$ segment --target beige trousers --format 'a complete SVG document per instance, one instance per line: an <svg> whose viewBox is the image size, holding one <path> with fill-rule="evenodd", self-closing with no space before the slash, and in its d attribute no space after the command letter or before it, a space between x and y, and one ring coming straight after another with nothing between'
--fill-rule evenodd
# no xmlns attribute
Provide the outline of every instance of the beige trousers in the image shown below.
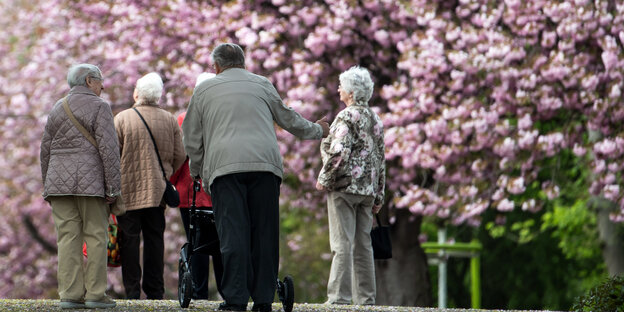
<svg viewBox="0 0 624 312"><path fill-rule="evenodd" d="M333 256L327 290L329 304L349 304L368 305L375 304L376 293L374 263L370 234L372 226L372 209L374 202L374 197L336 192L328 192L328 213L330 245Z"/></svg>
<svg viewBox="0 0 624 312"><path fill-rule="evenodd" d="M57 234L58 256L58 269L57 274L59 295L61 299L84 300L99 300L104 297L107 286L107 242L108 236L107 232L109 211L104 199L100 197L76 196L49 197ZM84 267L84 257L82 252L83 242L86 242L88 258Z"/></svg>

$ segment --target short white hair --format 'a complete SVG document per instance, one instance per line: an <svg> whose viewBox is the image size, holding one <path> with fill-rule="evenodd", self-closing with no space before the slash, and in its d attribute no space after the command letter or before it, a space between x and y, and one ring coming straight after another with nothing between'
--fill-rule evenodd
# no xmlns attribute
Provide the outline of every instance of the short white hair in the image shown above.
<svg viewBox="0 0 624 312"><path fill-rule="evenodd" d="M159 101L162 95L163 87L163 82L160 76L156 72L152 72L138 79L136 85L135 89L137 93L138 98L137 102L144 103L154 104L158 104Z"/></svg>
<svg viewBox="0 0 624 312"><path fill-rule="evenodd" d="M371 78L370 74L367 69L357 66L353 66L344 72L340 74L339 78L340 84L342 89L348 93L352 94L355 102L368 102L372 96L374 84Z"/></svg>
<svg viewBox="0 0 624 312"><path fill-rule="evenodd" d="M216 76L214 73L210 73L204 72L198 76L196 80L195 87L196 87L201 83L206 80L212 78Z"/></svg>

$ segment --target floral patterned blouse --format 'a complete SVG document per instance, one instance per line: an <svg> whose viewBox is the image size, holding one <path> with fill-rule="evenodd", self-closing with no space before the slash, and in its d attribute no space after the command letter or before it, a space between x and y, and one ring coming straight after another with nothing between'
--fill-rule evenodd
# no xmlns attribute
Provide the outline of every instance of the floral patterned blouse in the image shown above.
<svg viewBox="0 0 624 312"><path fill-rule="evenodd" d="M378 115L369 108L367 103L354 103L340 112L331 125L328 137L321 141L321 153L323 165L318 178L318 182L330 191L338 191L353 194L375 196L375 205L383 204L385 181L385 162L383 124Z"/></svg>

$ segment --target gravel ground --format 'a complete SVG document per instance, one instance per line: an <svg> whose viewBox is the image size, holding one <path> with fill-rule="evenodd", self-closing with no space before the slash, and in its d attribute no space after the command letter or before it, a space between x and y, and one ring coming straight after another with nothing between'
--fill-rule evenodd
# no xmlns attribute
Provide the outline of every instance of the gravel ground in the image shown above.
<svg viewBox="0 0 624 312"><path fill-rule="evenodd" d="M447 309L404 307L374 306L334 305L317 304L295 303L293 310L295 312L308 312L349 311L359 312L374 311L397 312L483 312L517 312L521 310L489 310L469 309ZM220 302L216 301L196 300L192 301L188 309L181 309L177 300L116 300L118 307L106 311L148 311L152 312L163 311L216 311ZM0 312L9 311L35 311L39 312L50 311L64 311L57 307L59 300L35 300L13 299L0 299ZM281 303L273 303L273 311L278 312L284 312ZM67 311L92 311L87 309L83 310L79 309ZM251 303L247 308L251 310ZM522 310L523 311L536 311L534 310Z"/></svg>

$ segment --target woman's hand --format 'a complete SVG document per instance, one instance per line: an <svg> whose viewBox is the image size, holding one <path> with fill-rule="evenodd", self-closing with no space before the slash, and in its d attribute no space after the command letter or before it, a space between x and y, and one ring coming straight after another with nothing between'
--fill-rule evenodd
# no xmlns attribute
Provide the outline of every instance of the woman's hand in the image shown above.
<svg viewBox="0 0 624 312"><path fill-rule="evenodd" d="M383 205L374 205L372 209L373 214L377 214L380 210L382 206Z"/></svg>
<svg viewBox="0 0 624 312"><path fill-rule="evenodd" d="M324 189L326 188L317 181L316 185L316 189L320 191L326 190Z"/></svg>

